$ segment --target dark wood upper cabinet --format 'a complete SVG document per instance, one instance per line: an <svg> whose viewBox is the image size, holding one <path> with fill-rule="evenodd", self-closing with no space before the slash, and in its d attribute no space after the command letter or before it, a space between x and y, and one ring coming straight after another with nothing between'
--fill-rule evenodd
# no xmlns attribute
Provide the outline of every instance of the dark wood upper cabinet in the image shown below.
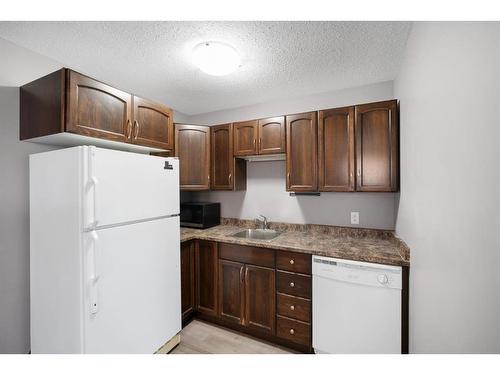
<svg viewBox="0 0 500 375"><path fill-rule="evenodd" d="M317 112L304 113L286 116L286 187L287 191L317 191L318 187L317 170Z"/></svg>
<svg viewBox="0 0 500 375"><path fill-rule="evenodd" d="M354 137L354 107L339 108L319 111L318 120L318 167L319 191L355 191L355 160Z"/></svg>
<svg viewBox="0 0 500 375"><path fill-rule="evenodd" d="M196 241L195 254L196 278L196 306L198 311L203 314L213 316L218 315L218 250L216 242L208 241Z"/></svg>
<svg viewBox="0 0 500 375"><path fill-rule="evenodd" d="M233 124L234 138L234 156L242 156L253 155L257 154L258 120L252 120L250 121L238 122Z"/></svg>
<svg viewBox="0 0 500 375"><path fill-rule="evenodd" d="M182 316L182 320L185 321L193 314L196 307L195 292L196 287L195 282L195 251L193 242L189 241L181 244L181 296Z"/></svg>
<svg viewBox="0 0 500 375"><path fill-rule="evenodd" d="M233 153L233 124L223 124L225 125L211 126L211 190L242 190L246 189L246 161L234 158Z"/></svg>
<svg viewBox="0 0 500 375"><path fill-rule="evenodd" d="M357 166L356 187L356 191L397 191L399 183L399 164L398 155L399 153L397 100L388 101L355 106L356 162Z"/></svg>
<svg viewBox="0 0 500 375"><path fill-rule="evenodd" d="M276 117L258 120L258 154L268 154L285 153L285 119L283 115L279 117Z"/></svg>
<svg viewBox="0 0 500 375"><path fill-rule="evenodd" d="M67 108L67 114L66 131L76 133L82 135L107 139L117 141L124 142L130 139L132 108L132 95L116 89L93 79L70 70L68 70L67 75L68 83L66 88Z"/></svg>
<svg viewBox="0 0 500 375"><path fill-rule="evenodd" d="M243 282L245 265L242 263L219 259L219 313L221 318L243 326L244 322L244 286Z"/></svg>
<svg viewBox="0 0 500 375"><path fill-rule="evenodd" d="M60 137L62 133L71 133L119 143L108 143L109 147L135 149L135 145L156 149L169 150L173 148L173 131L172 112L169 108L148 101L112 87L94 79L71 70L64 68L20 87L20 139L25 140L47 136L43 143L59 145L90 143L72 135Z"/></svg>
<svg viewBox="0 0 500 375"><path fill-rule="evenodd" d="M175 156L179 157L180 169L180 186L181 190L210 190L210 127L206 126L179 124L175 124Z"/></svg>
<svg viewBox="0 0 500 375"><path fill-rule="evenodd" d="M275 331L276 292L275 287L275 270L270 268L261 267L252 265L245 265L244 285L245 295L245 314L244 325L256 329L264 331L273 335Z"/></svg>
<svg viewBox="0 0 500 375"><path fill-rule="evenodd" d="M173 149L174 141L173 115L171 109L167 107L139 97L133 96L133 112L134 116L130 138L133 143L145 146L167 149Z"/></svg>

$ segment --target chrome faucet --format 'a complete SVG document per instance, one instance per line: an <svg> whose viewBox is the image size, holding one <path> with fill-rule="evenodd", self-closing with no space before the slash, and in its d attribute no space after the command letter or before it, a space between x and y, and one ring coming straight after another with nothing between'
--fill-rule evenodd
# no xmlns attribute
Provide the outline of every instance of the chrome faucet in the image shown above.
<svg viewBox="0 0 500 375"><path fill-rule="evenodd" d="M261 224L261 229L265 230L269 229L268 225L269 225L267 216L262 215L258 215L263 218L263 220L259 220L257 217L256 222Z"/></svg>

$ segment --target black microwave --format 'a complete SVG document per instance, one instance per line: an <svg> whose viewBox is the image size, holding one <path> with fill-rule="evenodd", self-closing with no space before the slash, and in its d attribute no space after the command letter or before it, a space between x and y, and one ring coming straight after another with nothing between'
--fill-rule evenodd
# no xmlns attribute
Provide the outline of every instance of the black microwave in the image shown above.
<svg viewBox="0 0 500 375"><path fill-rule="evenodd" d="M187 202L180 204L180 225L183 227L200 228L200 229L213 227L220 224L220 203L200 202Z"/></svg>

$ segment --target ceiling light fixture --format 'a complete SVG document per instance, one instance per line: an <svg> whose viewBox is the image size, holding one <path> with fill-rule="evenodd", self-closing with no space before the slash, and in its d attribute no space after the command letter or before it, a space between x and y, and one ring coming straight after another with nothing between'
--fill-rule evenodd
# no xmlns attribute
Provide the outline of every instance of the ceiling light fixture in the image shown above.
<svg viewBox="0 0 500 375"><path fill-rule="evenodd" d="M217 76L221 76L229 74L235 71L240 65L240 57L237 51L229 45L219 42L210 41L201 43L195 46L193 50L192 57L194 64L204 72L211 75Z"/></svg>

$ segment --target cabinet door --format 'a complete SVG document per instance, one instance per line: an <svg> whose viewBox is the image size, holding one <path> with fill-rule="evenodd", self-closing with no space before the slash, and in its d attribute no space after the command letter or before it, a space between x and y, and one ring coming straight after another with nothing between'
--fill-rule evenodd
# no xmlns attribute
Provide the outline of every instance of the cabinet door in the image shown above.
<svg viewBox="0 0 500 375"><path fill-rule="evenodd" d="M275 331L275 303L276 299L275 276L275 269L249 265L245 265L245 312L244 325L250 327L264 331L273 334Z"/></svg>
<svg viewBox="0 0 500 375"><path fill-rule="evenodd" d="M67 109L67 113L66 130L77 134L110 140L124 142L129 141L131 132L131 116L132 96L129 94L73 71L67 70L67 89L66 93Z"/></svg>
<svg viewBox="0 0 500 375"><path fill-rule="evenodd" d="M211 188L214 190L233 190L234 174L233 138L232 124L225 124L211 127L211 179Z"/></svg>
<svg viewBox="0 0 500 375"><path fill-rule="evenodd" d="M200 313L214 316L217 315L218 287L217 289L218 269L218 258L217 243L210 241L197 241L196 244L195 260L196 270L196 304L197 308Z"/></svg>
<svg viewBox="0 0 500 375"><path fill-rule="evenodd" d="M219 313L221 318L237 324L244 324L244 284L243 280L245 264L221 259L219 261Z"/></svg>
<svg viewBox="0 0 500 375"><path fill-rule="evenodd" d="M357 184L356 189L359 191L397 191L399 179L399 166L398 155L399 151L398 130L397 104L396 100L355 106L356 118L355 124L356 144L357 174Z"/></svg>
<svg viewBox="0 0 500 375"><path fill-rule="evenodd" d="M354 158L354 107L341 108L319 111L318 137L319 191L354 191L355 186L354 169L355 171Z"/></svg>
<svg viewBox="0 0 500 375"><path fill-rule="evenodd" d="M258 143L258 154L266 154L285 153L285 125L284 116L262 119L258 120L258 134L259 138Z"/></svg>
<svg viewBox="0 0 500 375"><path fill-rule="evenodd" d="M257 155L257 149L258 123L257 119L256 120L248 121L236 123L233 124L234 128L234 156Z"/></svg>
<svg viewBox="0 0 500 375"><path fill-rule="evenodd" d="M195 306L195 254L193 242L181 243L181 296L182 316L183 322L194 312Z"/></svg>
<svg viewBox="0 0 500 375"><path fill-rule="evenodd" d="M286 136L287 142L286 147L287 151L286 160L286 173L287 191L317 191L318 186L317 177L317 112L306 113L286 116Z"/></svg>
<svg viewBox="0 0 500 375"><path fill-rule="evenodd" d="M136 96L133 97L133 112L134 118L133 125L133 129L131 133L131 141L136 144L170 150L173 149L174 139L173 119L172 110L167 107Z"/></svg>
<svg viewBox="0 0 500 375"><path fill-rule="evenodd" d="M175 156L179 157L180 167L180 186L181 190L209 190L210 186L210 128L206 126L175 124Z"/></svg>

